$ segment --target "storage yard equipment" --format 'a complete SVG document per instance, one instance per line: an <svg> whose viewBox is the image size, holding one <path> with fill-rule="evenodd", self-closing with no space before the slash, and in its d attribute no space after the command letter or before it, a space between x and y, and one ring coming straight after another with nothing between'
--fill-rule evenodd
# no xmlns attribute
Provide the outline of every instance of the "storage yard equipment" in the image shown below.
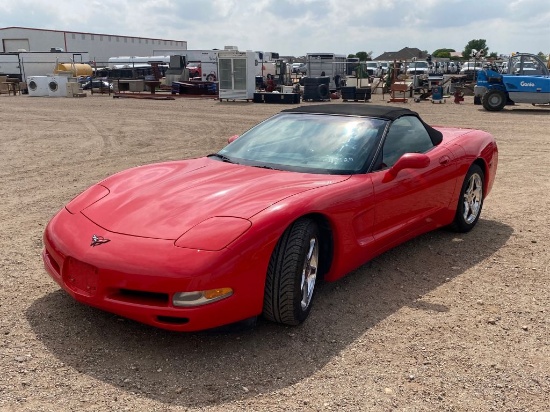
<svg viewBox="0 0 550 412"><path fill-rule="evenodd" d="M335 84L335 79L338 75L341 80L346 77L346 56L332 53L307 53L306 57L307 71L307 77L314 77L327 76L330 81L328 86L330 90L336 90L340 86Z"/></svg>
<svg viewBox="0 0 550 412"><path fill-rule="evenodd" d="M437 85L432 88L432 103L445 103L445 101L443 97L443 88L441 85Z"/></svg>
<svg viewBox="0 0 550 412"><path fill-rule="evenodd" d="M330 101L330 78L327 76L322 76L320 77L308 77L304 78L304 86L303 101Z"/></svg>
<svg viewBox="0 0 550 412"><path fill-rule="evenodd" d="M59 63L76 64L84 64L89 62L89 57L87 52L66 52L53 51L49 52L20 52L0 53L0 74L6 75L13 78L17 78L23 82L27 82L28 77L35 76L45 76L53 73Z"/></svg>
<svg viewBox="0 0 550 412"><path fill-rule="evenodd" d="M234 50L219 51L218 58L219 90L219 98L221 102L223 99L230 100L253 100L255 89L256 61L254 52L250 51L243 52Z"/></svg>
<svg viewBox="0 0 550 412"><path fill-rule="evenodd" d="M550 72L545 63L536 55L524 53L519 53L510 57L507 72L501 74L494 68L486 68L479 71L474 93L475 98L481 99L484 108L489 111L500 111L508 104L522 103L537 104L550 104Z"/></svg>

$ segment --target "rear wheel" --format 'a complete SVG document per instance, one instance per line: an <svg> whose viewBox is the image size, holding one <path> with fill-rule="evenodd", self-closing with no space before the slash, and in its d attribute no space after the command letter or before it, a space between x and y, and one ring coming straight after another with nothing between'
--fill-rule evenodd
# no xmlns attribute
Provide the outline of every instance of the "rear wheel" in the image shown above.
<svg viewBox="0 0 550 412"><path fill-rule="evenodd" d="M270 259L266 280L263 313L266 318L272 321L289 325L297 325L305 320L310 312L314 295L319 267L320 237L317 224L312 219L302 218L293 223L281 236Z"/></svg>
<svg viewBox="0 0 550 412"><path fill-rule="evenodd" d="M483 95L482 102L484 108L489 111L499 111L503 109L506 104L507 100L506 94L500 90L493 89L488 91Z"/></svg>
<svg viewBox="0 0 550 412"><path fill-rule="evenodd" d="M484 196L483 185L484 187L484 173L479 165L473 164L468 171L462 186L455 216L452 227L455 231L464 233L470 231L476 224L480 216L483 204Z"/></svg>

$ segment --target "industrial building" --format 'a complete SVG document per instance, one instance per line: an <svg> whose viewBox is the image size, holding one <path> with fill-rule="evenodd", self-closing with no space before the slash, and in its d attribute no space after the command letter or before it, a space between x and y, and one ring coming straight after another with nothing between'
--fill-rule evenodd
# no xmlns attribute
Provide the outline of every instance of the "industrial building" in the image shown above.
<svg viewBox="0 0 550 412"><path fill-rule="evenodd" d="M91 61L95 61L98 66L105 65L110 57L119 56L147 56L177 54L178 51L187 50L187 42L182 40L157 39L153 38L91 33L19 27L5 27L0 29L0 53L23 51L32 52L58 51L71 52L87 52Z"/></svg>

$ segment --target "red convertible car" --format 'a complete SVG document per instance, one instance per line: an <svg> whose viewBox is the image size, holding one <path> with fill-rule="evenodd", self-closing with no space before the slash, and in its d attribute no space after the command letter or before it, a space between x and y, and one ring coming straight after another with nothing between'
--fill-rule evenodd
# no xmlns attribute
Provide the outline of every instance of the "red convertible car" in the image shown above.
<svg viewBox="0 0 550 412"><path fill-rule="evenodd" d="M480 130L427 126L415 112L403 108L346 104L324 104L288 109L260 123L217 152L206 157L143 166L120 172L98 183L69 202L48 224L44 234L43 262L51 277L77 301L150 325L176 331L192 331L211 328L263 315L270 320L288 325L298 325L309 315L319 280L334 281L388 249L425 232L447 226L463 233L473 229L480 216L484 199L491 189L498 164L498 150L493 136Z"/></svg>

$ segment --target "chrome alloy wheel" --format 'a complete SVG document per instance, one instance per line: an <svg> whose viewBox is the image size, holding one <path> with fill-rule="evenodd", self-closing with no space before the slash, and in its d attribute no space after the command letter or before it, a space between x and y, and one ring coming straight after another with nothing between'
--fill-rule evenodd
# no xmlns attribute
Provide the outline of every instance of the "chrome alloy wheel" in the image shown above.
<svg viewBox="0 0 550 412"><path fill-rule="evenodd" d="M301 306L302 310L306 310L311 302L315 285L318 268L319 248L317 240L314 236L309 242L309 249L305 257L301 280Z"/></svg>
<svg viewBox="0 0 550 412"><path fill-rule="evenodd" d="M463 217L465 223L470 224L474 222L478 216L480 212L482 202L483 190L482 184L482 180L479 174L475 173L470 176L467 187L464 192L463 199Z"/></svg>

